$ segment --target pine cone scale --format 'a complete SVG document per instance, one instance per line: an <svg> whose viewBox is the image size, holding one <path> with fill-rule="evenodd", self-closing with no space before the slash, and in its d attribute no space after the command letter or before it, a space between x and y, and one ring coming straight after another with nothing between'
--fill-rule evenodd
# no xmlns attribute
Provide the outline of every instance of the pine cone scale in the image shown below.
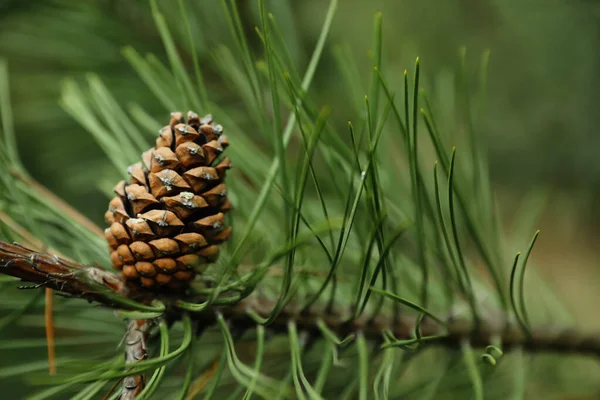
<svg viewBox="0 0 600 400"><path fill-rule="evenodd" d="M142 161L128 167L129 181L119 181L114 190L116 195L110 202L105 217L108 227L105 232L111 252L110 257L112 264L131 285L149 288L178 289L187 287L197 273L202 273L207 265L218 258L220 245L231 235L231 227L226 226L225 215L232 207L227 197L227 187L223 182L227 170L231 167L229 157L219 158L229 144L221 125L214 124L211 115L200 118L197 114L189 111L185 122L181 112L172 113L169 124L160 129L155 147L142 154Z"/></svg>

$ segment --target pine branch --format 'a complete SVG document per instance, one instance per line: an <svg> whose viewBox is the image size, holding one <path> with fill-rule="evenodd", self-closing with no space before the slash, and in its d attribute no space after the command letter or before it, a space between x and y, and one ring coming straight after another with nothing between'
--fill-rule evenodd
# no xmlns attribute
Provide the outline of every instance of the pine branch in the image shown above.
<svg viewBox="0 0 600 400"><path fill-rule="evenodd" d="M115 299L125 300L132 298L142 303L149 304L152 298L128 290L121 277L92 266L85 266L53 256L32 251L18 245L0 242L0 274L15 276L26 282L34 283L39 287L48 287L73 296L100 303L111 308L135 308ZM500 315L495 321L483 322L477 330L465 321L448 321L447 326L443 328L429 319L420 324L421 337L429 337L427 344L455 348L467 340L473 347L484 347L498 339L505 351L518 346L533 352L556 352L600 356L600 334L591 335L564 328L533 328L528 336L515 325L506 323ZM416 318L406 315L395 318L391 315L379 315L375 318L364 316L355 320L349 319L342 313L323 312L315 306L308 312L303 312L301 307L290 302L270 326L271 330L286 332L288 321L294 320L298 329L319 335L318 322L323 321L329 329L342 338L360 331L370 340L381 341L383 332L388 330L399 340L414 339ZM273 301L256 292L232 305L214 305L191 315L201 328L216 324L216 311L220 313L237 327L243 329L255 326L255 321L247 312L252 309L254 316L268 317L274 306ZM166 306L170 315L177 320L187 311L176 309L177 300L199 303L206 300L195 295L187 296L163 294L160 298ZM140 353L141 342L132 339L139 334L132 331L132 324L143 330L135 320L130 323L127 342L139 346L126 349L127 357L137 357Z"/></svg>
<svg viewBox="0 0 600 400"><path fill-rule="evenodd" d="M466 321L450 321L445 329L427 319L420 326L422 337L436 338L432 340L425 340L421 343L455 348L459 348L464 341L468 342L474 347L485 347L497 340L501 343L504 350L520 347L532 352L567 353L600 356L600 334L583 334L575 330L561 327L531 329L531 335L527 336L516 325L494 321L482 321L478 330ZM290 303L270 327L275 330L286 332L288 321L294 320L299 330L304 330L318 334L317 323L320 319L339 337L343 338L360 331L370 340L381 341L384 330L389 330L399 340L409 340L414 338L416 317L406 316L394 318L390 315L383 315L373 319L366 316L356 320L349 320L340 315L331 314L327 315L317 312L309 314L303 314ZM220 310L226 318L234 320L236 325L253 327L256 323L246 313L250 309L262 316L268 316L274 306L271 301L257 296L253 296L243 300L233 307L221 307ZM208 311L201 315L192 316L196 319L202 319L203 324L212 324L215 315Z"/></svg>
<svg viewBox="0 0 600 400"><path fill-rule="evenodd" d="M131 320L129 323L127 333L125 340L125 363L132 364L147 359L148 355L147 350L148 335L152 324L150 320ZM120 400L129 400L133 399L144 389L146 382L145 374L126 376L123 381Z"/></svg>
<svg viewBox="0 0 600 400"><path fill-rule="evenodd" d="M91 301L95 301L114 308L114 295L128 297L129 291L123 281L116 275L93 266L87 266L56 256L30 250L17 244L10 244L0 241L0 274L13 276L19 278L24 282L32 283L37 287L44 287L54 289L59 292Z"/></svg>

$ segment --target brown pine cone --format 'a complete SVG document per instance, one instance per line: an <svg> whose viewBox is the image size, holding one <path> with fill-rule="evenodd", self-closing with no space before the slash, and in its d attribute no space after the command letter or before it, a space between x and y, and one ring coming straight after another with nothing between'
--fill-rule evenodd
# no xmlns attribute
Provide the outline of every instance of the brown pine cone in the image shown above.
<svg viewBox="0 0 600 400"><path fill-rule="evenodd" d="M121 181L115 187L116 196L111 200L105 218L110 227L104 231L111 251L111 260L114 268L121 271L128 283L154 289L183 289L219 255L219 245L230 237L231 228L225 225L224 214L231 209L224 180L226 171L230 166L230 159L218 157L228 145L222 126L214 123L210 114L201 119L194 112L188 111L186 123L181 112L172 112L170 123L159 131L156 146L142 154L142 161L127 168L130 175L129 182Z"/></svg>

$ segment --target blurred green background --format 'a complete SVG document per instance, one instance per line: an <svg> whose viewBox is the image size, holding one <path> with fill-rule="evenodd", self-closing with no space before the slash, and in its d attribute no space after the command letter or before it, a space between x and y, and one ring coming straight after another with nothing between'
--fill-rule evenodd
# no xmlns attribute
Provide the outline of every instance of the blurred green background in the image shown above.
<svg viewBox="0 0 600 400"><path fill-rule="evenodd" d="M325 103L332 104L337 117L349 119L347 94L338 91L338 76L332 74L336 44L347 44L357 61L366 85L370 62L367 56L371 41L372 15L380 9L384 16L384 50L389 76L411 66L417 55L421 57L426 87L439 91L450 90L453 83L449 76L457 64L459 47L467 46L469 65L476 71L482 51L490 49L488 116L481 122L490 145L493 173L496 182L518 193L537 185L576 195L583 221L596 226L600 213L592 204L600 192L599 134L598 92L600 84L600 3L589 0L531 0L525 1L463 0L381 1L341 0L335 21L329 48L318 71L315 88ZM60 87L64 77L81 77L90 72L98 73L121 103L136 101L153 111L159 106L121 55L122 46L131 45L141 53L150 52L162 58L162 46L150 15L148 1L75 1L5 0L0 3L0 55L9 61L15 121L23 155L32 173L44 183L100 222L106 200L97 196L96 188L87 181L86 170L105 167L105 159L90 138L58 105ZM286 1L272 0L270 7L283 29L294 58L300 65L304 65L318 33L328 3L321 0ZM197 48L210 87L215 91L221 86L211 58L215 43L231 41L219 0L189 1L188 9L203 25L193 27ZM251 42L259 47L252 29L256 21L255 1L239 1ZM175 31L183 34L176 1L159 1L160 8L169 16ZM224 94L224 101L237 101ZM189 57L189 49L181 48L182 52ZM444 103L436 106L444 112Z"/></svg>
<svg viewBox="0 0 600 400"><path fill-rule="evenodd" d="M330 104L337 122L354 118L353 100L339 89L342 78L335 73L335 52L348 51L355 57L365 88L371 63L368 58L374 12L383 11L385 63L388 77L397 72L398 81L417 55L421 58L424 86L434 93L436 109L451 116L453 105L452 91L456 83L451 72L458 66L458 48L466 45L469 69L478 70L482 52L490 48L487 114L478 121L478 133L488 142L493 180L509 236L522 201L538 203L542 211L537 224L543 233L532 257L566 300L578 320L590 329L600 329L600 320L588 319L598 301L597 286L600 281L598 238L600 231L600 112L600 2L591 0L387 0L341 0L329 43L316 75L313 88L323 104ZM83 81L89 71L99 75L121 104L138 103L159 117L164 111L120 53L125 44L164 59L161 41L155 29L147 1L91 0L86 1L58 0L4 0L0 2L0 54L9 64L14 121L23 160L35 178L101 225L108 198L99 188L115 175L94 139L63 111L58 103L63 80L69 77ZM232 41L218 0L187 1L188 12L193 15L195 44L211 96L234 105L238 100L229 94L213 63L215 44ZM278 20L296 63L304 67L319 32L328 2L321 0L271 0L269 7ZM260 48L253 28L257 20L255 1L238 2L251 45ZM186 43L176 1L158 1L180 43ZM179 50L191 70L191 50L183 45ZM99 179L89 181L92 169Z"/></svg>

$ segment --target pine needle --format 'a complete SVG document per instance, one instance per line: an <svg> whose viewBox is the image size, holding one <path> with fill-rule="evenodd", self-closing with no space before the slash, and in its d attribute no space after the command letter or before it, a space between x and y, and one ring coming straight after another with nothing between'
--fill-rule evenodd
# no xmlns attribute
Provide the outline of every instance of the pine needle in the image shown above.
<svg viewBox="0 0 600 400"><path fill-rule="evenodd" d="M90 220L70 205L42 185L30 176L23 174L16 170L10 170L11 174L24 183L29 187L39 194L39 198L49 202L60 211L64 215L73 219L73 221L82 226L98 237L104 238L103 230Z"/></svg>
<svg viewBox="0 0 600 400"><path fill-rule="evenodd" d="M46 287L45 292L45 329L47 341L48 361L49 369L49 373L52 375L56 374L56 363L55 340L54 335L53 312L53 290Z"/></svg>
<svg viewBox="0 0 600 400"><path fill-rule="evenodd" d="M208 368L199 376L195 379L193 381L189 388L187 396L186 395L185 400L193 400L211 381L211 380L215 375L220 364L221 356L216 356Z"/></svg>

